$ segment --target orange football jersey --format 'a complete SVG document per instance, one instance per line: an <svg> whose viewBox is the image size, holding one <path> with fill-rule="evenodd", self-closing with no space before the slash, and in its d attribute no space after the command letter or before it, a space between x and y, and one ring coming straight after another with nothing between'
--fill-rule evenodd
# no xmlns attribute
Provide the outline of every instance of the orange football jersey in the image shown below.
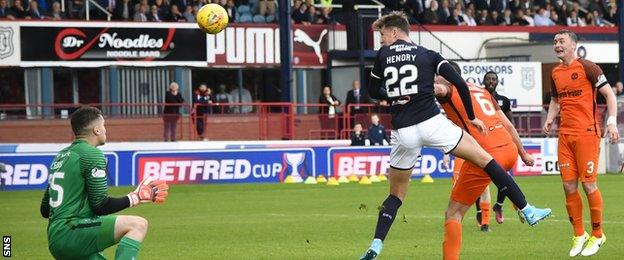
<svg viewBox="0 0 624 260"><path fill-rule="evenodd" d="M504 127L501 119L497 111L501 110L496 101L486 89L475 86L474 84L468 83L474 112L477 119L482 120L488 130L488 134L484 135L477 130L469 121L461 99L454 86L449 87L448 95L444 98L437 98L445 111L448 118L457 125L473 136L482 147L487 150L491 148L499 147L513 142L512 137Z"/></svg>
<svg viewBox="0 0 624 260"><path fill-rule="evenodd" d="M597 90L608 83L602 71L594 62L579 58L568 65L561 63L552 70L551 77L551 95L558 98L560 106L560 134L585 135L600 135L600 128L598 127L596 98Z"/></svg>

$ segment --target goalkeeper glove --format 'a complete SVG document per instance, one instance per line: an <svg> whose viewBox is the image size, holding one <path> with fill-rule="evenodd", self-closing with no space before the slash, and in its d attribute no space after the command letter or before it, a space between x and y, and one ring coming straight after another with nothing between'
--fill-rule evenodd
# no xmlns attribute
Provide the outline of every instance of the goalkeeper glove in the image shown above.
<svg viewBox="0 0 624 260"><path fill-rule="evenodd" d="M130 201L130 206L133 207L141 203L151 203L149 202L161 203L165 201L165 199L168 195L168 186L166 182L162 180L153 180L149 175L137 186L136 190L132 192L127 195Z"/></svg>

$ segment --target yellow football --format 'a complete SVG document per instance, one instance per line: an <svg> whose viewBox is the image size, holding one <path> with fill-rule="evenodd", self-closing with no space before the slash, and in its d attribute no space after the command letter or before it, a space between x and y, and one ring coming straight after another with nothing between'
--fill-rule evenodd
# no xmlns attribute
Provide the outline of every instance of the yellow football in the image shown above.
<svg viewBox="0 0 624 260"><path fill-rule="evenodd" d="M205 32L209 34L216 34L222 31L227 25L229 21L228 15L226 10L221 6L217 4L206 4L199 9L196 17L197 23L201 29Z"/></svg>

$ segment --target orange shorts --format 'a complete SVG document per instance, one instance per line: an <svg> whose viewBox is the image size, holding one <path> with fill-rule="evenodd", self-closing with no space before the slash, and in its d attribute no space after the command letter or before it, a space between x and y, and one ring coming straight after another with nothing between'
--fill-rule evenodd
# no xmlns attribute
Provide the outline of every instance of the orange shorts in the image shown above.
<svg viewBox="0 0 624 260"><path fill-rule="evenodd" d="M599 153L600 153L600 138L597 136L585 136L560 134L558 144L558 160L562 181L574 181L579 180L582 182L595 182L597 174Z"/></svg>
<svg viewBox="0 0 624 260"><path fill-rule="evenodd" d="M483 192L490 182L490 179L486 172L481 168L469 162L465 161L459 165L456 159L454 167L454 183L451 193L451 199L465 205L472 205ZM517 160L517 147L512 143L507 143L509 144L491 149L488 152L500 165L504 169L508 171L512 169ZM456 170L455 169L459 169L458 174L455 174Z"/></svg>

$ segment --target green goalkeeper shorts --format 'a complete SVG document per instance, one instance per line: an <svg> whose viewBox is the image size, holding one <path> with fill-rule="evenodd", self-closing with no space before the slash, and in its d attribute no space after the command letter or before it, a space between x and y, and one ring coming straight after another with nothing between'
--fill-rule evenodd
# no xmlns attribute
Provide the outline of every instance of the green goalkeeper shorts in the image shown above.
<svg viewBox="0 0 624 260"><path fill-rule="evenodd" d="M59 259L106 259L99 253L103 250L115 244L114 233L116 216L112 215L104 216L91 218L77 219L72 220L66 223L63 221L56 221L50 225L48 231L49 249L54 258Z"/></svg>

